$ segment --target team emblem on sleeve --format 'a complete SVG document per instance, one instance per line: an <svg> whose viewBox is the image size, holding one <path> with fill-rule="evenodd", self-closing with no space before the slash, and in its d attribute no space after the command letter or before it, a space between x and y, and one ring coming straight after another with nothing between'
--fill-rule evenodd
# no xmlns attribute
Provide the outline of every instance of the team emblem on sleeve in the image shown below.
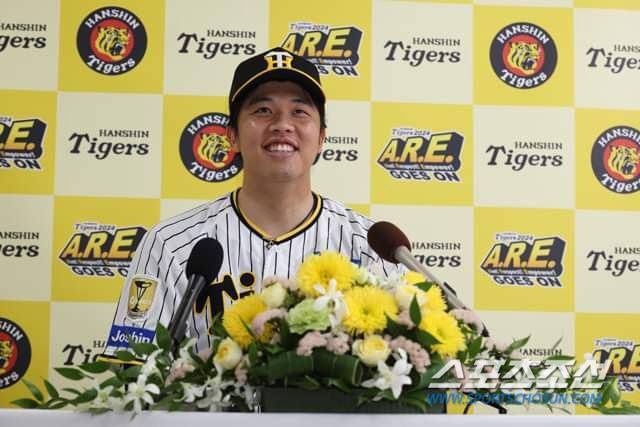
<svg viewBox="0 0 640 427"><path fill-rule="evenodd" d="M138 319L146 316L152 306L157 288L159 283L158 279L154 277L145 275L135 275L131 280L129 288L128 305L127 316L132 319Z"/></svg>

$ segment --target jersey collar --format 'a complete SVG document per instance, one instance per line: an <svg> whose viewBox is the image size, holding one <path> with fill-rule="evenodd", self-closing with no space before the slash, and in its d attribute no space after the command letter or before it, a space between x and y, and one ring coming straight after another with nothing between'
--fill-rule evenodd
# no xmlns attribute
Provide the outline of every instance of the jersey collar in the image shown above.
<svg viewBox="0 0 640 427"><path fill-rule="evenodd" d="M231 194L231 205L241 221L244 224L252 231L266 241L277 243L281 243L302 233L315 223L319 216L322 209L322 197L312 192L313 200L313 204L309 215L298 225L288 232L274 238L270 236L258 226L249 220L249 219L241 210L238 203L238 196L240 189L240 187Z"/></svg>

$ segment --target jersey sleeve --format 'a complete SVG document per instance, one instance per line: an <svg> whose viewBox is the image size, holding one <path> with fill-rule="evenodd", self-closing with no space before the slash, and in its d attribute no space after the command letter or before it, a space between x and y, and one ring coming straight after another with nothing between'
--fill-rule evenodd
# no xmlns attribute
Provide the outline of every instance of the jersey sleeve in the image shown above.
<svg viewBox="0 0 640 427"><path fill-rule="evenodd" d="M153 228L145 236L134 256L132 261L118 301L103 353L99 360L117 363L139 363L143 361L124 362L116 357L116 351L127 350L130 342L139 343L145 343L154 342L156 327L159 322L166 326L170 321L175 305L179 303L176 299L176 289L186 287L186 279L181 266L176 263L174 258L161 237Z"/></svg>

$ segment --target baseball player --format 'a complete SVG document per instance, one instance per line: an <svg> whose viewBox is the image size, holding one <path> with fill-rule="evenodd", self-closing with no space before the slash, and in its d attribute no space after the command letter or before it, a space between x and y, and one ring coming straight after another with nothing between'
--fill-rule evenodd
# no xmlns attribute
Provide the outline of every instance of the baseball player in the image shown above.
<svg viewBox="0 0 640 427"><path fill-rule="evenodd" d="M398 271L398 266L383 261L368 245L366 235L372 221L336 202L311 191L310 169L316 156L320 153L325 135L325 97L316 67L305 59L279 47L245 60L236 68L229 96L230 120L227 134L234 150L243 156L243 187L217 199L158 224L145 235L134 258L114 316L103 359L119 362L113 353L128 346L127 335L137 342L152 342L158 322L169 325L188 283L184 270L192 248L199 239L210 237L218 240L224 251L222 267L217 277L199 295L191 312L187 334L197 339L196 352L211 346L209 330L213 317L224 310L224 306L252 292L260 292L263 278L270 276L293 277L305 258L328 250L343 254L356 264L363 266L375 264L387 275Z"/></svg>

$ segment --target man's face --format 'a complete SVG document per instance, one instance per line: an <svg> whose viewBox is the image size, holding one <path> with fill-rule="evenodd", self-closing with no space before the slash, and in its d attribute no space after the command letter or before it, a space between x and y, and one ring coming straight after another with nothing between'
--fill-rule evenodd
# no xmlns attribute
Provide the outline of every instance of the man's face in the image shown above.
<svg viewBox="0 0 640 427"><path fill-rule="evenodd" d="M320 151L325 132L321 127L319 111L308 94L296 83L285 81L271 81L260 85L245 97L238 114L237 129L228 128L229 136L234 150L242 153L245 177L258 178L267 182L287 182L300 179L309 179L310 169L316 156Z"/></svg>

